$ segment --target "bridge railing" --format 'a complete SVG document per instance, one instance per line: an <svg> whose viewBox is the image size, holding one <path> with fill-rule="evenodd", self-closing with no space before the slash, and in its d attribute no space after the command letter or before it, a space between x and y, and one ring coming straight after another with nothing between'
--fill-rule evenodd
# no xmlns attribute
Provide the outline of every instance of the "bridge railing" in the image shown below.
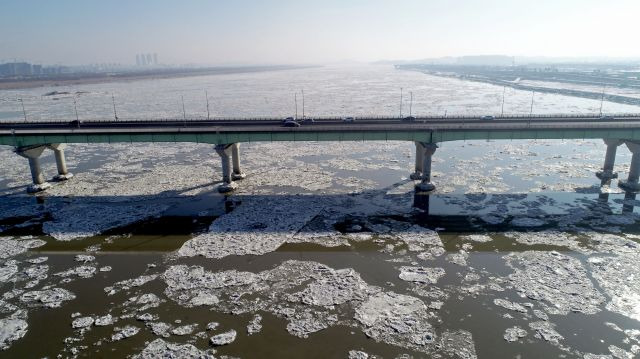
<svg viewBox="0 0 640 359"><path fill-rule="evenodd" d="M211 121L255 121L257 122L282 121L284 117L278 117L264 116L262 117L212 117L208 118L204 117L178 118L164 118L120 117L116 120L111 118L88 118L80 119L81 122L94 123L108 123L121 122L125 123L138 122L156 122L165 123L172 122L193 123ZM581 114L577 113L567 114L552 114L538 114L534 115L524 114L516 114L494 115L496 120L505 119L599 119L603 116L597 114ZM443 120L479 120L483 115L450 114L446 116L437 115L415 116L416 120L430 120L434 121ZM50 123L55 123L64 124L72 122L75 119L39 119L35 120L22 121L18 120L12 121L0 121L1 124ZM372 115L368 116L352 116L356 121L361 120L397 121L401 119L399 116L389 116ZM640 118L640 113L607 113L605 117L612 117L613 119ZM308 119L313 119L320 122L325 121L341 121L345 116L304 116Z"/></svg>

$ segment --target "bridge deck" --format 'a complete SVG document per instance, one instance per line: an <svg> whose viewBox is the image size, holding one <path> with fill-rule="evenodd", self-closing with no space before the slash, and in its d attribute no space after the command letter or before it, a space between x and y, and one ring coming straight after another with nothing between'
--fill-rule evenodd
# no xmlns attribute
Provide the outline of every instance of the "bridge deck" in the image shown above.
<svg viewBox="0 0 640 359"><path fill-rule="evenodd" d="M344 122L337 118L327 118L317 119L313 122L302 122L301 127L284 127L279 119L254 119L238 120L228 119L206 120L181 120L99 121L83 122L80 127L71 126L68 121L55 121L31 123L0 123L0 145L24 146L48 143L105 143L128 142L191 142L217 144L241 142L280 141L341 141L400 140L430 142L439 142L461 140L508 139L563 139L608 138L632 140L640 140L640 115L618 115L610 119L603 119L597 116L555 116L518 117L511 116L489 120L467 117L446 118L432 117L417 118L413 121L406 121L396 118L358 118L353 122Z"/></svg>

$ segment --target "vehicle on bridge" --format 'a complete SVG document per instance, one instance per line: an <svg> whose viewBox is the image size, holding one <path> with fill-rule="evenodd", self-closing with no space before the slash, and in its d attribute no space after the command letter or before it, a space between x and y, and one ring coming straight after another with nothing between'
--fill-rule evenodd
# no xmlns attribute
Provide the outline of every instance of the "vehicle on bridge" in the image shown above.
<svg viewBox="0 0 640 359"><path fill-rule="evenodd" d="M402 121L409 122L415 122L416 120L417 119L413 116L407 116L402 119Z"/></svg>
<svg viewBox="0 0 640 359"><path fill-rule="evenodd" d="M355 118L353 117L343 117L342 120L344 122L355 122Z"/></svg>
<svg viewBox="0 0 640 359"><path fill-rule="evenodd" d="M480 120L495 120L495 116L489 115L484 116L480 117Z"/></svg>
<svg viewBox="0 0 640 359"><path fill-rule="evenodd" d="M301 125L297 121L293 120L288 120L283 123L284 128L285 127L300 127Z"/></svg>
<svg viewBox="0 0 640 359"><path fill-rule="evenodd" d="M78 120L74 120L69 122L69 126L76 127L76 128L80 128L82 123L82 121Z"/></svg>

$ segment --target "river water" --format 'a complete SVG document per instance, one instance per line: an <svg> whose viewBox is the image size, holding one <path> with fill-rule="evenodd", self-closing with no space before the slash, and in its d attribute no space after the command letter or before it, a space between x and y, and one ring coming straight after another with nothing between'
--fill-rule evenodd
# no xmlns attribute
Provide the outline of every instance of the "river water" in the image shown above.
<svg viewBox="0 0 640 359"><path fill-rule="evenodd" d="M247 175L233 195L223 196L215 190L221 179L220 161L210 144L70 144L65 153L74 177L35 197L24 192L30 180L27 162L7 147L0 148L0 348L0 357L109 357L174 355L255 358L394 358L398 357L511 358L632 358L640 353L640 238L636 195L618 190L617 181L602 184L594 175L603 163L605 147L601 141L580 139L559 141L464 141L443 143L434 155L433 180L438 189L430 195L416 193L408 176L414 164L414 145L408 142L252 143L241 145L242 166ZM424 115L501 113L502 87L398 70L388 66L331 66L293 70L0 91L0 120L19 120L24 117L18 99L23 98L28 121L75 118L74 97L80 120L112 118L114 98L119 118L183 117L182 98L186 117L207 117L205 90L209 97L210 117L294 116L294 93L298 93L298 115L302 115L302 89L306 116L395 115L400 112L400 87L403 91L403 114ZM597 113L601 102L546 93L534 96L534 113ZM530 112L531 93L507 89L504 112L521 114ZM618 148L616 169L625 179L631 155L626 147ZM639 112L637 107L604 102L604 113ZM41 158L46 175L56 174L51 151Z"/></svg>

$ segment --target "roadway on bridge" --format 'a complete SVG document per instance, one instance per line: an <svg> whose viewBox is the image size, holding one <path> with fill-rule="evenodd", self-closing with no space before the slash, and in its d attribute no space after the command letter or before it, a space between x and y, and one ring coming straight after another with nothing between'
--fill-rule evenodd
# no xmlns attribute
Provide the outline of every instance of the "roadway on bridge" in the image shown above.
<svg viewBox="0 0 640 359"><path fill-rule="evenodd" d="M213 133L256 132L314 132L357 131L361 132L394 131L481 130L555 129L618 129L623 128L640 129L640 116L628 115L619 117L605 119L594 116L541 116L528 118L506 117L489 120L482 120L477 117L459 118L436 118L432 117L420 118L410 121L397 118L358 118L351 122L346 122L338 118L320 118L313 121L300 121L301 127L284 127L281 119L254 119L178 120L174 119L129 121L88 121L72 125L67 121L40 122L26 123L22 122L0 123L0 134L22 135L47 134L102 134L125 133Z"/></svg>

